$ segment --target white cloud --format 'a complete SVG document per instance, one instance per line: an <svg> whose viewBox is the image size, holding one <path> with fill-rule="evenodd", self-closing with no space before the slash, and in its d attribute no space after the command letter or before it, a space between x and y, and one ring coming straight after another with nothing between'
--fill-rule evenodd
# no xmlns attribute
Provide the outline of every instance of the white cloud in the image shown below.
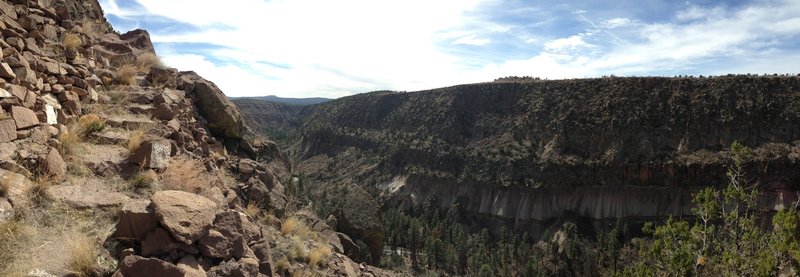
<svg viewBox="0 0 800 277"><path fill-rule="evenodd" d="M634 21L628 18L614 18L604 22L603 27L609 29L624 27L628 26L634 23Z"/></svg>
<svg viewBox="0 0 800 277"><path fill-rule="evenodd" d="M475 35L476 34L471 34L466 36L459 38L453 42L453 44L460 45L485 46L484 45L491 43L491 40L486 38L480 38Z"/></svg>
<svg viewBox="0 0 800 277"><path fill-rule="evenodd" d="M592 47L592 45L585 42L582 36L578 35L574 35L569 37L565 38L556 39L545 43L543 48L547 51L552 52L562 52L579 49L579 48Z"/></svg>
<svg viewBox="0 0 800 277"><path fill-rule="evenodd" d="M217 0L136 0L144 10L121 9L114 0L103 0L106 13L133 19L156 15L198 27L200 31L177 33L151 32L153 40L163 46L172 43L200 43L222 46L206 52L191 52L185 49L157 49L165 62L182 70L194 70L216 83L228 94L237 96L275 94L282 96L321 96L334 97L380 89L417 90L462 83L486 81L502 76L525 75L549 78L589 77L612 74L623 75L647 75L661 72L686 71L717 73L763 70L772 62L782 62L775 70L791 69L793 64L800 64L800 55L786 55L787 40L799 41L800 33L800 1L759 2L739 8L689 6L682 10L670 11L673 15L670 21L652 22L645 18L617 17L605 20L591 20L592 12L577 10L569 13L585 25L585 29L553 39L551 35L536 32L546 26L529 22L492 22L483 17L476 17L485 1L496 0L442 1L413 0L392 2L361 0L324 1L320 0L238 0L235 5L219 5ZM483 56L496 57L493 61L477 61L457 50L464 45L480 47ZM505 53L503 38L514 37L525 52ZM766 54L767 48L775 49L780 58Z"/></svg>

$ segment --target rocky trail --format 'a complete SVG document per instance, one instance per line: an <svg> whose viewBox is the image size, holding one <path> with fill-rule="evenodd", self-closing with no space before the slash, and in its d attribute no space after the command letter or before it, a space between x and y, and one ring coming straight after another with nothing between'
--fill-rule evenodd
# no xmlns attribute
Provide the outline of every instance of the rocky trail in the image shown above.
<svg viewBox="0 0 800 277"><path fill-rule="evenodd" d="M239 111L213 83L192 72L182 72L160 65L147 32L140 29L123 34L113 32L96 1L0 1L0 182L0 276L378 276L395 274L353 261L342 253L358 247L345 235L337 232L311 210L298 209L283 187L293 181L291 167L274 142L256 138L245 125Z"/></svg>

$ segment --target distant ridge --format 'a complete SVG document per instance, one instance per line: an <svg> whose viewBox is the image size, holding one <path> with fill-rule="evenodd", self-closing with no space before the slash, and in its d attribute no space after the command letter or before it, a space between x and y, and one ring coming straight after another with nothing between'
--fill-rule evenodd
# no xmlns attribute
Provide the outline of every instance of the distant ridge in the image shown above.
<svg viewBox="0 0 800 277"><path fill-rule="evenodd" d="M293 105L301 105L301 106L318 104L330 101L333 99L325 98L318 98L320 97L312 98L284 98L273 95L268 96L248 97L232 97L232 99L255 99L264 100L272 102Z"/></svg>

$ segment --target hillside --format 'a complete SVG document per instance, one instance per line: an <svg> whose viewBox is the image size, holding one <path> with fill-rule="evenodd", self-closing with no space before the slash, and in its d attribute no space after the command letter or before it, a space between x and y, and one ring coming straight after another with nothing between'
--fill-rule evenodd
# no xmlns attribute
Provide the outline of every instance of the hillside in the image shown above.
<svg viewBox="0 0 800 277"><path fill-rule="evenodd" d="M287 158L273 141L254 138L240 111L214 83L190 71L181 72L160 63L147 30L134 30L120 35L110 27L97 0L20 1L0 1L0 191L0 276L286 276L399 275L367 265L359 265L344 253L353 241L345 234L338 232L286 192L296 182Z"/></svg>
<svg viewBox="0 0 800 277"><path fill-rule="evenodd" d="M747 162L747 174L759 188L758 210L782 209L797 201L799 175L797 171L800 106L800 78L793 76L722 76L674 78L648 77L563 80L501 80L491 83L470 84L418 92L376 92L342 98L306 109L301 114L299 134L291 153L296 174L307 176L311 194L321 213L333 213L341 217L384 218L398 209L408 215L431 216L431 207L441 214L456 214L455 220L475 234L483 227L498 235L508 230L517 235L525 233L536 239L549 239L566 222L575 223L578 231L590 238L609 232L619 222L636 235L646 221L692 216L692 196L704 187L726 185L731 143L737 141L753 149L754 154ZM371 234L350 234L374 247L408 238L377 226ZM378 215L365 208L349 208L354 200L383 210Z"/></svg>
<svg viewBox="0 0 800 277"><path fill-rule="evenodd" d="M264 134L269 138L279 142L283 142L291 136L297 128L297 116L305 107L305 105L300 105L269 101L264 98L234 98L230 100L241 110L248 125L257 133Z"/></svg>

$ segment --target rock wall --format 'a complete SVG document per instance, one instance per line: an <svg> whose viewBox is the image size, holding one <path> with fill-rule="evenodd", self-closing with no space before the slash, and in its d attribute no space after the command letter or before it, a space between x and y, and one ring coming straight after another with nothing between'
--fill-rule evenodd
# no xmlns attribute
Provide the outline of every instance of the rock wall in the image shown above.
<svg viewBox="0 0 800 277"><path fill-rule="evenodd" d="M763 189L762 205L769 209L784 207L795 200L800 181L796 168L799 156L800 78L793 76L722 76L709 78L612 78L546 81L510 81L465 85L418 92L377 92L343 98L308 109L302 117L302 141L297 144L298 171L308 173L320 183L356 183L381 196L384 205L418 206L433 199L443 208L455 206L476 216L489 216L522 228L533 222L546 222L570 215L595 220L663 218L690 214L691 193L704 186L726 184L726 167L730 162L727 148L736 140L754 149L754 157L748 163L748 176Z"/></svg>

